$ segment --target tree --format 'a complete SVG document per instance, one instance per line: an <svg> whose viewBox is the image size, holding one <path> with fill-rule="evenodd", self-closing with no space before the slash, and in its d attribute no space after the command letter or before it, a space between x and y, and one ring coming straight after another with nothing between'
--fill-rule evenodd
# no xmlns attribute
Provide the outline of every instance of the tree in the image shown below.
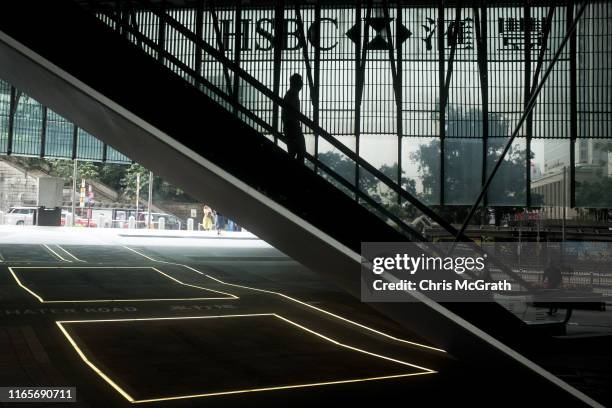
<svg viewBox="0 0 612 408"><path fill-rule="evenodd" d="M446 137L444 141L444 184L440 186L440 171L441 152L439 140L434 140L427 144L421 145L411 158L418 162L418 171L422 179L423 190L419 197L425 202L434 203L439 202L440 188L444 188L446 206L437 207L436 211L450 222L462 223L481 189L482 175L483 136L482 131L482 112L474 108L464 112L450 105L447 110L447 120ZM495 207L496 223L506 214L515 212L525 204L526 150L514 145L509 150L488 191L490 202L500 204ZM500 114L489 114L489 135L486 152L487 172L491 171L506 144L510 129L510 125ZM488 212L481 208L475 215L474 222L483 221ZM433 116L437 121L438 117L436 112ZM537 203L539 198L535 197Z"/></svg>
<svg viewBox="0 0 612 408"><path fill-rule="evenodd" d="M612 178L608 177L602 177L594 181L576 181L576 188L575 193L577 201L577 205L585 207L589 207L588 212L594 215L603 210L600 209L609 207L612 200Z"/></svg>
<svg viewBox="0 0 612 408"><path fill-rule="evenodd" d="M56 177L60 177L67 181L68 180L72 180L74 167L74 162L69 160L53 159L48 160L49 166L49 174ZM99 165L93 162L79 161L77 168L77 184L80 183L81 179L92 180L96 180L99 176Z"/></svg>
<svg viewBox="0 0 612 408"><path fill-rule="evenodd" d="M137 178L137 174L140 174L140 197L144 200L148 200L149 170L139 164L135 163L126 168L120 182L123 193L127 198L134 199L136 196ZM175 200L189 202L197 202L179 188L174 186L158 177L153 176L153 200Z"/></svg>
<svg viewBox="0 0 612 408"><path fill-rule="evenodd" d="M359 189L375 201L406 222L410 222L415 218L416 211L408 202L398 200L398 195L372 174L364 169L360 169L359 176ZM335 152L324 152L319 154L319 160L340 176L354 186L355 177L355 165L352 161L340 154ZM380 166L379 170L388 177L395 181L397 180L398 170L398 163ZM412 194L416 193L416 185L415 181L402 175L401 186ZM321 173L326 179L349 195L353 195L353 192L327 174ZM372 211L376 211L373 207L367 206Z"/></svg>
<svg viewBox="0 0 612 408"><path fill-rule="evenodd" d="M612 177L608 176L605 172L607 165L607 159L612 151L612 141L606 140L593 140L593 151L604 153L598 162L593 164L600 166L597 170L593 169L589 169L589 174L582 173L580 169L576 169L575 191L576 203L578 207L589 207L582 210L596 219L602 219L607 217L608 209L612 204Z"/></svg>
<svg viewBox="0 0 612 408"><path fill-rule="evenodd" d="M124 177L129 166L124 164L112 163L105 163L100 167L99 179L101 182L118 191L122 189L122 185L121 181L123 177Z"/></svg>
<svg viewBox="0 0 612 408"><path fill-rule="evenodd" d="M181 201L193 202L197 202L197 200L194 200L181 189L172 185L158 177L154 177L154 199L157 198L172 200L173 199L178 199Z"/></svg>
<svg viewBox="0 0 612 408"><path fill-rule="evenodd" d="M82 179L102 182L130 200L134 199L136 194L136 174L141 173L141 197L148 200L148 186L149 170L138 164L129 165L114 163L97 163L79 160L77 168L77 182L79 186ZM37 158L33 157L19 157L9 156L5 159L14 162L27 170L38 170L53 176L63 178L66 184L72 183L74 164L72 160ZM185 202L197 202L181 189L170 184L158 177L154 177L154 200L173 200Z"/></svg>
<svg viewBox="0 0 612 408"><path fill-rule="evenodd" d="M130 199L136 198L137 192L137 182L138 174L140 174L140 198L147 199L148 193L149 171L141 165L133 162L128 168L121 180L121 184L123 189L123 194Z"/></svg>
<svg viewBox="0 0 612 408"><path fill-rule="evenodd" d="M400 200L398 194L382 183L376 182L373 187L375 200L380 203L388 210L399 218L406 222L410 222L419 215L417 209L404 199ZM402 171L400 186L410 194L416 197L416 180L405 177ZM398 164L394 163L391 165L383 165L379 170L385 175L394 181L397 181L398 171Z"/></svg>

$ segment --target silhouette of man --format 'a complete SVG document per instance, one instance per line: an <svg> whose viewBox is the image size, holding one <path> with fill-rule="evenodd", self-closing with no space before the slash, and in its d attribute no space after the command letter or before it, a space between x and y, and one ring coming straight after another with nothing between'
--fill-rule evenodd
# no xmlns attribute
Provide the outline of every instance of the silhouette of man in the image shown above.
<svg viewBox="0 0 612 408"><path fill-rule="evenodd" d="M282 112L283 131L287 141L287 147L289 155L296 159L303 164L305 151L305 139L301 128L301 124L294 113L283 107ZM301 75L294 73L290 78L290 87L283 99L287 105L297 112L300 112L300 106L299 93L303 85L303 81Z"/></svg>

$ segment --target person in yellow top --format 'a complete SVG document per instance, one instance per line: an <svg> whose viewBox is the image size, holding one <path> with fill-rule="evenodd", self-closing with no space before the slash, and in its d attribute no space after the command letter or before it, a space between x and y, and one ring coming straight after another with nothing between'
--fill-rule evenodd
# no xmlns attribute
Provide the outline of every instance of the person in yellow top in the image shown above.
<svg viewBox="0 0 612 408"><path fill-rule="evenodd" d="M205 205L203 208L203 217L202 228L207 231L212 229L214 224L213 217L213 212L211 208L209 206Z"/></svg>

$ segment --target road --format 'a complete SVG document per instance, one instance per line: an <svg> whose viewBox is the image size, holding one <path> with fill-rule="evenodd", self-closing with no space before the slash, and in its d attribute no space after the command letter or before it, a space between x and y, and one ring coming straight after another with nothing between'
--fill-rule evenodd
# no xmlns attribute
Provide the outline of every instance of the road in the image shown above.
<svg viewBox="0 0 612 408"><path fill-rule="evenodd" d="M324 282L285 255L252 236L194 238L134 236L119 236L115 231L90 238L90 232L69 230L49 241L56 231L30 231L29 243L0 243L0 316L0 346L4 349L0 384L11 386L76 385L80 406L126 406L133 402L147 402L152 405L200 406L202 397L221 405L281 401L276 396L302 401L327 395L347 395L364 398L402 393L407 384L422 384L420 377L436 376L441 369L453 370L454 361L442 350L384 318L365 305ZM21 230L13 230L11 241L26 242Z"/></svg>

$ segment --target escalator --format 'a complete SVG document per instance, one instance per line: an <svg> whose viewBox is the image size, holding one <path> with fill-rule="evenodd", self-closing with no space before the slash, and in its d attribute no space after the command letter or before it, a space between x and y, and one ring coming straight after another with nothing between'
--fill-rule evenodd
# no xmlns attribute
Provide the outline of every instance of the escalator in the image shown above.
<svg viewBox="0 0 612 408"><path fill-rule="evenodd" d="M104 3L86 2L79 4L63 0L50 2L12 1L9 12L0 13L0 76L84 129L196 198L207 202L269 243L356 297L360 296L360 250L362 241L423 241L421 233L327 163L308 154L304 165L291 158L274 141L283 139L277 125L240 102L231 88L214 83L183 57L175 55L146 34L113 7L104 8ZM515 351L542 339L531 334L525 324L497 304L487 303L441 305L425 298L421 303L382 303L372 305L378 310L463 361L488 370L493 369L520 378L521 393L533 388L550 395L550 401L579 402L584 396L543 370ZM208 44L204 43L180 23L153 3L137 1L137 6L148 10L175 35L193 42L194 49L221 65L228 83L237 83L264 103L277 109L283 104L282 100ZM452 234L458 231L396 183L364 161L305 116L300 116L304 129L331 144L345 161L372 175L401 200L408 202L422 215L432 218Z"/></svg>

